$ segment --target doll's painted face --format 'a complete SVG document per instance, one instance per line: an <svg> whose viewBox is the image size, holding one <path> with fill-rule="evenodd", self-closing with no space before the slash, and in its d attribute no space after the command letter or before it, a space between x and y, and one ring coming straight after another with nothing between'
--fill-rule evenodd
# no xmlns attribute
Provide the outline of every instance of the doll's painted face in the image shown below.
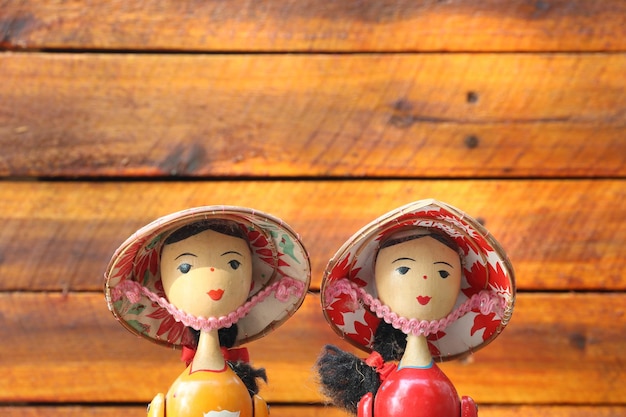
<svg viewBox="0 0 626 417"><path fill-rule="evenodd" d="M161 256L161 278L168 301L180 309L192 315L206 317L226 315L245 303L251 286L252 278L252 263L250 250L245 239L224 234L211 230L206 230L174 243L166 244L163 248Z"/></svg>
<svg viewBox="0 0 626 417"><path fill-rule="evenodd" d="M397 315L411 319L428 320L438 320L448 315L453 309L460 290L461 276L461 263L458 253L443 243L430 236L425 235L398 243L381 249L378 254L375 266L375 281L379 298L382 302L390 307Z"/></svg>

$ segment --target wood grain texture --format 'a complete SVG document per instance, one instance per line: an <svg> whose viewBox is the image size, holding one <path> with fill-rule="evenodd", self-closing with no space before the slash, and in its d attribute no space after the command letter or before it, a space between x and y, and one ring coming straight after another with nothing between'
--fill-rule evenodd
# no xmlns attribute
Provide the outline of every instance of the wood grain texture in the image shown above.
<svg viewBox="0 0 626 417"><path fill-rule="evenodd" d="M516 272L518 287L525 290L626 290L626 268L624 254L626 243L626 188L624 180L559 180L461 181L383 180L379 181L223 181L201 182L0 182L0 290L63 291L83 290L101 291L103 271L115 249L136 230L158 217L186 208L205 205L240 205L271 213L291 225L301 236L310 256L312 265L313 288L317 288L327 262L345 241L364 225L390 210L422 198L435 198L458 207L473 217L482 219L486 226L507 251Z"/></svg>
<svg viewBox="0 0 626 417"><path fill-rule="evenodd" d="M626 415L626 407L622 406L609 407L604 406L498 406L480 405L480 417L543 417L547 416L556 417L622 417ZM145 417L145 406L117 406L4 406L0 406L0 413L6 417L81 417L85 416L102 417L118 417L123 415L130 417ZM348 417L349 415L335 408L316 405L288 406L281 405L271 405L271 417Z"/></svg>
<svg viewBox="0 0 626 417"><path fill-rule="evenodd" d="M219 1L174 0L109 1L75 0L0 0L0 415L10 417L145 416L145 405L158 391L165 391L182 369L178 353L135 338L113 319L104 302L102 275L113 250L135 230L162 215L199 205L230 204L252 207L279 216L300 233L311 256L313 283L302 308L276 332L248 346L255 366L267 367L269 382L260 392L272 405L272 417L348 417L344 412L324 405L312 367L323 345L330 342L355 352L335 335L321 315L318 288L327 261L345 240L365 224L389 210L418 199L432 197L445 201L480 219L505 248L515 269L519 292L512 321L499 338L467 359L440 365L462 395L472 395L480 405L480 417L626 417L626 57L626 2L622 0L391 0L344 2L239 0Z"/></svg>
<svg viewBox="0 0 626 417"><path fill-rule="evenodd" d="M294 0L277 2L246 0L224 2L168 1L143 1L131 4L122 0L95 2L84 0L68 2L27 0L18 2L6 0L0 2L0 47L16 49L88 49L181 51L339 51L343 52L370 51L600 51L626 50L625 3L619 0L560 0L531 2L522 0L503 1L491 0L436 1L428 0L337 2L298 1Z"/></svg>
<svg viewBox="0 0 626 417"><path fill-rule="evenodd" d="M543 417L547 416L556 417L622 417L626 415L626 407L620 406L611 407L603 406L500 406L480 405L480 417ZM130 417L134 416L141 417L145 416L145 406L61 406L57 407L47 406L0 406L0 413L7 417L81 417L85 416L102 417L118 417L122 415ZM348 417L349 415L335 408L315 405L291 406L271 405L271 417Z"/></svg>
<svg viewBox="0 0 626 417"><path fill-rule="evenodd" d="M0 54L3 81L0 85L0 176L72 177L79 176L277 177L418 177L427 178L562 177L626 177L626 84L626 54L424 54L308 55L181 55L19 54Z"/></svg>
<svg viewBox="0 0 626 417"><path fill-rule="evenodd" d="M68 402L72 403L147 402L158 392L166 390L183 368L177 353L133 336L117 323L106 307L103 295L98 293L0 293L0 340L9 341L0 345L0 402ZM522 293L518 295L513 320L498 339L463 362L442 363L441 367L454 383L460 395L470 395L480 404L536 404L623 405L626 397L626 351L622 348L626 342L626 297L625 293L605 294L596 293L576 294ZM301 404L322 401L312 367L324 344L331 343L347 347L333 332L322 317L318 294L309 294L300 310L274 333L248 345L253 364L267 368L269 384L261 387L262 396L272 402Z"/></svg>

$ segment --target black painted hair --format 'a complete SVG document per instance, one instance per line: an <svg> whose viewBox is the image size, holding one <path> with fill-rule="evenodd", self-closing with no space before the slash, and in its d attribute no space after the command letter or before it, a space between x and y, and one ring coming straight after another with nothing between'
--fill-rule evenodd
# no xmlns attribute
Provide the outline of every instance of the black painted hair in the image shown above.
<svg viewBox="0 0 626 417"><path fill-rule="evenodd" d="M417 239L425 237L430 237L436 240L451 249L458 253L459 247L453 239L447 235L434 229L427 229L427 233L420 233L410 234L397 238L391 237L381 243L379 250L385 248L408 241Z"/></svg>
<svg viewBox="0 0 626 417"><path fill-rule="evenodd" d="M183 226L175 231L166 238L164 245L175 243L183 240L207 230L211 230L223 234L230 236L241 238L247 241L247 237L239 224L233 221L218 219L216 220L202 220Z"/></svg>

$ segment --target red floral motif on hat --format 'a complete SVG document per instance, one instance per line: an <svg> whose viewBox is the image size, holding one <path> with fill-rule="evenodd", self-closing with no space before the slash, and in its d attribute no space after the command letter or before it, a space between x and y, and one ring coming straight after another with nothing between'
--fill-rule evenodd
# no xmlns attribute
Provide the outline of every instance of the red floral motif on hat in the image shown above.
<svg viewBox="0 0 626 417"><path fill-rule="evenodd" d="M269 264L272 265L274 264L272 249L268 248L269 244L268 240L263 234L256 230L247 230L248 239L255 252L259 255L260 259Z"/></svg>
<svg viewBox="0 0 626 417"><path fill-rule="evenodd" d="M255 253L259 255L259 259L264 262L273 267L276 265L277 272L284 276L289 276L280 267L288 267L291 265L282 258L286 255L276 248L276 255L277 259L274 258L274 253L271 248L267 237L257 230L246 230L249 242Z"/></svg>
<svg viewBox="0 0 626 417"><path fill-rule="evenodd" d="M441 355L440 351L433 343L446 336L446 333L443 331L439 331L439 332L429 335L427 338L429 349L432 355L439 356Z"/></svg>
<svg viewBox="0 0 626 417"><path fill-rule="evenodd" d="M500 262L496 262L495 268L490 262L486 266L476 262L469 269L465 269L465 276L468 283L469 287L461 289L468 298L478 293L489 286L505 290L510 290L507 276Z"/></svg>
<svg viewBox="0 0 626 417"><path fill-rule="evenodd" d="M326 308L326 312L334 323L339 326L345 326L344 313L353 313L359 308L359 304L354 301L348 294L342 294L333 300L333 302Z"/></svg>
<svg viewBox="0 0 626 417"><path fill-rule="evenodd" d="M478 245L481 251L486 252L491 252L493 251L491 247L481 234L477 233L473 231L471 226L466 222L456 218L450 219L463 227L463 230L471 235L471 239L466 236L460 236L455 238L456 242L464 253L467 254L475 249L471 242Z"/></svg>
<svg viewBox="0 0 626 417"><path fill-rule="evenodd" d="M359 302L348 294L343 293L334 298L331 304L326 307L325 311L331 321L337 325L350 339L364 346L370 346L373 341L374 337L373 329L377 328L380 322L379 318L362 308ZM329 283L346 278L360 286L366 286L365 282L357 276L362 268L354 268L356 260L351 257L348 252L342 259L331 271L327 279ZM346 321L346 316L355 316L349 317Z"/></svg>
<svg viewBox="0 0 626 417"><path fill-rule="evenodd" d="M159 328L156 332L156 336L160 338L160 337L167 334L167 341L170 343L176 343L182 335L185 326L181 322L177 322L164 308L159 307L153 312L146 316L156 320L160 320Z"/></svg>
<svg viewBox="0 0 626 417"><path fill-rule="evenodd" d="M470 331L470 334L473 335L478 331L484 329L483 340L487 340L489 338L495 333L502 323L501 319L497 319L495 313L491 313L487 315L479 314L474 318L474 323Z"/></svg>
<svg viewBox="0 0 626 417"><path fill-rule="evenodd" d="M365 323L357 321L354 322L354 327L357 333L361 339L354 337L352 339L366 346L371 346L374 340L374 329L377 329L380 323L380 319L377 318L373 315L368 313L364 314Z"/></svg>
<svg viewBox="0 0 626 417"><path fill-rule="evenodd" d="M364 346L371 346L374 339L374 331L380 323L380 319L364 309L351 297L347 294L339 294L326 309L326 313L331 320L342 330L342 332L352 340Z"/></svg>
<svg viewBox="0 0 626 417"><path fill-rule="evenodd" d="M177 322L171 314L164 308L155 303L151 303L151 307L155 310L151 313L145 316L160 321L159 326L156 332L156 336L159 338L166 335L166 338L169 343L177 343L183 334L185 326L181 322ZM163 285L161 280L154 283L156 294L162 297L165 296Z"/></svg>
<svg viewBox="0 0 626 417"><path fill-rule="evenodd" d="M140 239L134 242L133 242L120 258L116 265L116 271L112 279L119 277L126 277L133 266L137 249L135 249L142 246L146 239Z"/></svg>
<svg viewBox="0 0 626 417"><path fill-rule="evenodd" d="M469 285L469 287L462 289L462 292L469 298L478 293L487 286L487 280L488 276L486 267L478 262L473 263L470 269L464 268L464 274Z"/></svg>
<svg viewBox="0 0 626 417"><path fill-rule="evenodd" d="M418 212L422 216L429 219L433 219L442 218L442 214L443 210L436 209L438 210L432 210L412 212L408 212L401 215L395 220L396 225L389 229L389 231L395 231L399 228L407 226L405 225L415 224L416 220L416 215Z"/></svg>
<svg viewBox="0 0 626 417"><path fill-rule="evenodd" d="M501 263L497 262L494 270L492 263L489 263L489 284L496 288L500 290L510 291L510 282L505 271L504 270Z"/></svg>
<svg viewBox="0 0 626 417"><path fill-rule="evenodd" d="M353 258L349 252L342 259L332 270L327 278L330 283L343 278L347 278L351 281L362 287L366 286L368 284L357 276L361 269L360 267L355 268L356 258Z"/></svg>

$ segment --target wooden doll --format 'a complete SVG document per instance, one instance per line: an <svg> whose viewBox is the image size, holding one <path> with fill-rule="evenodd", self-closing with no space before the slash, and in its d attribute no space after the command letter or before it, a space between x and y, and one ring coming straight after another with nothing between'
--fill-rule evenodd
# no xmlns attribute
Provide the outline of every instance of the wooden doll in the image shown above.
<svg viewBox="0 0 626 417"><path fill-rule="evenodd" d="M325 316L333 329L349 342L371 354L365 361L334 346L326 346L317 363L322 389L334 404L360 417L477 417L477 408L470 396L460 399L453 385L436 363L470 354L490 342L499 335L511 317L515 293L513 271L509 261L500 246L478 222L453 207L434 200L422 200L399 208L371 222L345 243L329 263L322 281L321 300Z"/></svg>
<svg viewBox="0 0 626 417"><path fill-rule="evenodd" d="M235 347L263 336L276 328L296 311L303 301L310 281L310 266L307 253L296 234L282 221L266 214L240 207L212 206L190 209L161 218L139 230L120 246L113 256L105 274L105 293L108 306L120 323L134 333L165 346L181 348L187 367L171 386L167 394L157 394L149 406L148 416L184 417L188 416L233 417L263 417L269 414L267 406L258 394L258 379L266 380L264 369L254 369L248 362L247 349Z"/></svg>

